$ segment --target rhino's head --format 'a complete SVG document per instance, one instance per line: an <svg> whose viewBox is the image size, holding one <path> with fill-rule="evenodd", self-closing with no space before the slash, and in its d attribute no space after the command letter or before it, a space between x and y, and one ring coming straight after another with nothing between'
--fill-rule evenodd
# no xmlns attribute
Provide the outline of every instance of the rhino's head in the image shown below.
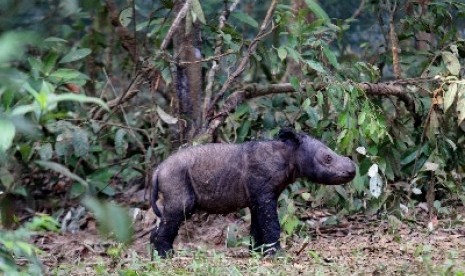
<svg viewBox="0 0 465 276"><path fill-rule="evenodd" d="M313 182L329 185L335 185L347 183L355 177L356 173L356 168L353 162L347 157L341 156L337 154L320 141L304 134L296 133L290 129L284 129L280 131L278 138L282 141L290 144L294 146L295 152L294 156L299 175L308 179Z"/></svg>

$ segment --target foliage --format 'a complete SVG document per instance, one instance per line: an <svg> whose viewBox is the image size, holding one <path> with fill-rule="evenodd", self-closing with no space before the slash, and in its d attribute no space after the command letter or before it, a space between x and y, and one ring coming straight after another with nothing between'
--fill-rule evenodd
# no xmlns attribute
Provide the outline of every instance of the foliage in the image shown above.
<svg viewBox="0 0 465 276"><path fill-rule="evenodd" d="M106 236L111 236L115 238L118 242L124 243L128 243L131 241L133 233L133 229L131 220L126 210L120 207L113 203L101 202L94 198L89 198L89 197L82 200L86 207L93 211L96 218L99 222L99 228L102 234Z"/></svg>
<svg viewBox="0 0 465 276"><path fill-rule="evenodd" d="M371 0L362 9L360 20L371 20L375 34L371 37L372 29L356 29L360 24L346 9L352 2L306 0L296 13L291 1L280 3L273 14L273 30L258 39L258 45L244 69L219 103L217 110L227 105L227 96L245 87L289 82L297 92L265 95L244 101L232 111L213 135L217 141L236 143L258 139L271 139L282 126L291 126L323 140L340 153L351 157L357 164L357 176L350 185L330 187L299 181L287 189L280 200L280 221L287 238L306 228L299 215L309 207L330 206L341 215L355 212L396 214L401 220L405 214L397 209L429 200L431 211L441 216L450 204L465 204L464 168L465 88L463 67L465 56L464 23L465 5L460 1L430 1L426 7L420 2L398 1L401 8L393 16L400 47L402 79L393 81L391 43L388 33L388 15L382 4ZM181 145L179 138L188 119L179 114L175 82L176 44L160 49L175 18L175 1L133 1L133 6L116 0L118 28L106 1L50 1L45 6L37 1L5 1L0 4L0 9L13 11L0 19L0 125L0 203L9 204L11 197L32 198L52 194L72 199L88 194L110 198L125 191L130 180L145 174ZM213 95L224 85L248 50L261 26L268 4L251 6L242 2L232 11L223 28L219 28L219 15L224 7L221 2L194 0L183 25L187 33L201 30L197 49L204 59L200 73L204 89L211 80ZM124 214L109 222L109 214L124 213L115 205L87 199L86 204L95 213L104 232L113 234L122 242L130 242L130 229L121 226L130 223ZM396 96L370 94L360 88L359 83L386 82L403 86L402 92L413 100L413 108ZM120 102L102 117L95 116L97 107L110 108L103 102L137 90L134 100ZM2 209L2 218L4 226L13 227L18 211ZM135 37L137 57L132 59L122 27ZM432 36L426 48L419 49L418 36L424 32ZM58 183L63 176L66 180L64 194L59 194ZM217 70L210 81L207 72L216 65ZM50 191L44 192L46 179L53 183ZM220 55L216 56L215 47L220 47ZM45 170L47 177L36 177Z"/></svg>
<svg viewBox="0 0 465 276"><path fill-rule="evenodd" d="M35 246L31 245L27 241L31 233L28 229L30 227L23 227L14 231L0 230L0 271L8 275L42 275L42 266L36 254L38 250ZM44 216L41 218L35 218L35 225L42 221L40 224L45 225L54 225L42 220L44 219L49 220L49 216ZM18 266L16 261L20 258L24 258L27 262L26 265Z"/></svg>

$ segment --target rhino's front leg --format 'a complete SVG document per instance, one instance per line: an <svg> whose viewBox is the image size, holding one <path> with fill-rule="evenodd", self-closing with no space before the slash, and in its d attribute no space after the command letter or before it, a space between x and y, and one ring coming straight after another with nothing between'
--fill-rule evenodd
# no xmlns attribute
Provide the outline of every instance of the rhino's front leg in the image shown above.
<svg viewBox="0 0 465 276"><path fill-rule="evenodd" d="M279 243L280 233L280 227L277 210L277 200L271 195L267 196L263 195L252 199L251 210L251 233L255 242L253 245L254 250L263 250L264 255L273 255L281 248Z"/></svg>

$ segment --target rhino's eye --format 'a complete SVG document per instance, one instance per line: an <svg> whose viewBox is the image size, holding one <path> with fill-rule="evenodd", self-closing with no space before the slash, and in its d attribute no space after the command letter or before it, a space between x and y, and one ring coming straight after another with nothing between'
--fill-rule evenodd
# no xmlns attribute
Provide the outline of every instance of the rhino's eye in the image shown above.
<svg viewBox="0 0 465 276"><path fill-rule="evenodd" d="M326 155L324 159L325 163L330 164L332 161L332 157L330 155Z"/></svg>

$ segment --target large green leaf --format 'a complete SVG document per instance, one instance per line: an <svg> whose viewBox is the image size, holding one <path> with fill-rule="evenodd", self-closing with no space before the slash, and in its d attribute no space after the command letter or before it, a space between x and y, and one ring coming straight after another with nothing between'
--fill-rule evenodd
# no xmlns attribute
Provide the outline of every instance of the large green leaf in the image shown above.
<svg viewBox="0 0 465 276"><path fill-rule="evenodd" d="M324 45L323 48L323 52L326 57L331 65L335 67L334 68L338 69L339 68L339 64L337 60L336 56L333 51L328 47L330 46Z"/></svg>
<svg viewBox="0 0 465 276"><path fill-rule="evenodd" d="M60 68L50 74L51 81L54 81L59 82L57 81L65 82L69 82L76 79L88 79L88 76L74 69Z"/></svg>
<svg viewBox="0 0 465 276"><path fill-rule="evenodd" d="M316 71L321 73L325 73L326 71L321 63L317 62L318 61L309 60L305 62L307 63L307 65Z"/></svg>
<svg viewBox="0 0 465 276"><path fill-rule="evenodd" d="M0 37L0 64L8 62L12 60L21 56L27 43L31 43L31 34L27 34L14 31L3 33Z"/></svg>
<svg viewBox="0 0 465 276"><path fill-rule="evenodd" d="M156 108L157 113L162 121L163 121L168 124L175 124L179 121L178 120L177 118L172 116L163 110L161 107L157 106L157 110Z"/></svg>
<svg viewBox="0 0 465 276"><path fill-rule="evenodd" d="M133 10L132 6L121 11L120 16L119 14L119 19L122 26L127 27L131 23L133 15Z"/></svg>
<svg viewBox="0 0 465 276"><path fill-rule="evenodd" d="M460 71L460 63L456 55L450 52L446 51L442 52L442 57L445 64L447 68L452 75L458 75Z"/></svg>
<svg viewBox="0 0 465 276"><path fill-rule="evenodd" d="M457 83L451 83L448 88L449 89L445 92L444 101L444 112L446 112L450 107L453 103L456 97L458 89L458 87Z"/></svg>
<svg viewBox="0 0 465 276"><path fill-rule="evenodd" d="M83 103L93 103L97 104L106 109L109 110L109 108L107 104L100 99L99 98L91 97L82 94L66 93L65 94L55 95L56 94L50 96L49 102L51 103L65 101L75 101Z"/></svg>
<svg viewBox="0 0 465 276"><path fill-rule="evenodd" d="M91 50L88 48L81 48L83 49L79 49L73 50L64 56L59 62L60 63L67 63L79 60L87 56L91 53Z"/></svg>
<svg viewBox="0 0 465 276"><path fill-rule="evenodd" d="M312 0L305 0L305 2L309 8L315 15L317 18L329 21L330 20L328 15L327 14L316 1Z"/></svg>
<svg viewBox="0 0 465 276"><path fill-rule="evenodd" d="M206 20L204 14L199 0L193 0L192 3L192 7L191 12L192 10L194 22L195 22L197 18L202 24L206 24Z"/></svg>
<svg viewBox="0 0 465 276"><path fill-rule="evenodd" d="M15 134L15 127L13 123L9 119L5 118L0 118L0 152L4 152L9 148L11 147Z"/></svg>
<svg viewBox="0 0 465 276"><path fill-rule="evenodd" d="M34 162L38 163L37 164L47 169L49 169L59 173L65 176L78 182L84 186L88 187L88 183L83 179L77 175L73 173L67 168L61 164L55 162L40 160Z"/></svg>
<svg viewBox="0 0 465 276"><path fill-rule="evenodd" d="M129 243L132 239L133 234L134 230L133 229L132 222L126 209L123 208L112 202L103 202L91 197L86 197L83 201L84 205L88 208L93 212L98 223L100 232L104 235L113 237L119 242L125 243Z"/></svg>
<svg viewBox="0 0 465 276"><path fill-rule="evenodd" d="M231 14L231 15L235 18L244 23L256 28L258 28L258 22L253 18L247 14L242 12L236 11Z"/></svg>

